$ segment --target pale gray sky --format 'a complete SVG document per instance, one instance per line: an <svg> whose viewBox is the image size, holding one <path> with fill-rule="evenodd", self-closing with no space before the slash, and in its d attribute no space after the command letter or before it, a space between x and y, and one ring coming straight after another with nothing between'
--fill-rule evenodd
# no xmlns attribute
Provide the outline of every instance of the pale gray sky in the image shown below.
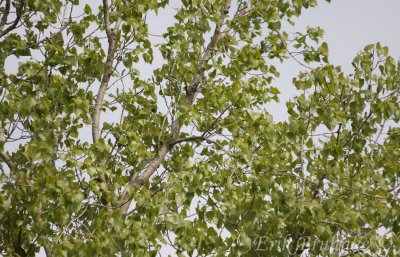
<svg viewBox="0 0 400 257"><path fill-rule="evenodd" d="M305 11L296 21L295 31L304 31L307 26L315 27L318 26L325 30L324 40L329 44L329 61L335 65L340 65L345 72L352 72L351 62L358 52L362 50L366 45L378 42L389 47L389 52L395 59L399 59L400 55L400 17L399 13L400 7L400 0L333 0L330 4L324 1L319 0L319 7ZM274 120L281 121L287 118L286 107L285 102L293 96L294 87L292 84L292 78L296 76L299 72L306 69L292 60L288 60L278 67L281 74L281 76L276 85L282 93L280 96L280 103L272 103L268 105L270 112L274 115Z"/></svg>
<svg viewBox="0 0 400 257"><path fill-rule="evenodd" d="M332 0L331 4L319 0L319 7L305 11L301 17L296 20L296 29L304 31L307 26L321 26L325 31L325 36L324 40L329 44L330 54L330 60L333 64L342 66L346 72L351 72L351 62L354 56L367 44L379 42L389 47L391 55L398 59L400 55L400 30L398 26L400 23L400 0ZM293 77L297 75L304 68L292 60L288 60L283 64L278 66L282 77L275 84L282 92L280 104L268 104L269 111L274 115L274 120L282 120L287 117L286 112L285 101L293 96L294 87L291 83ZM160 16L150 18L150 30L157 34L162 33L161 29L167 25L172 23L171 17L172 11L160 12ZM172 253L166 250L161 255L166 256ZM38 256L45 256L42 250Z"/></svg>

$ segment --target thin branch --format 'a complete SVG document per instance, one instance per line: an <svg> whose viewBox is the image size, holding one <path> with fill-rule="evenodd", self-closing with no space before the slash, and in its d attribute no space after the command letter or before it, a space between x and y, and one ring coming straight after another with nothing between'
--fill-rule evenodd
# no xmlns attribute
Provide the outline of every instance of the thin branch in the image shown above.
<svg viewBox="0 0 400 257"><path fill-rule="evenodd" d="M169 143L170 147L171 147L175 145L183 142L198 141L203 141L203 140L210 144L214 144L221 148L223 148L223 146L221 145L216 141L206 137L203 135L199 136L195 136L184 138L180 138L174 141Z"/></svg>
<svg viewBox="0 0 400 257"><path fill-rule="evenodd" d="M302 136L301 142L300 159L301 171L303 179L302 186L302 196L304 199L305 193L305 182L306 176L305 172L304 155L304 136Z"/></svg>
<svg viewBox="0 0 400 257"><path fill-rule="evenodd" d="M320 222L325 224L332 225L333 225L342 229L348 232L353 235L356 235L361 234L357 232L347 228L343 225L339 223L330 221L320 220Z"/></svg>
<svg viewBox="0 0 400 257"><path fill-rule="evenodd" d="M4 30L0 31L0 38L4 36L8 33L14 29L15 29L21 18L24 6L25 6L25 0L20 0L19 3L19 5L16 12L16 17L12 24ZM2 17L3 19L4 17L4 16ZM7 18L7 17L5 18L6 20ZM3 22L3 21L4 20L0 21Z"/></svg>
<svg viewBox="0 0 400 257"><path fill-rule="evenodd" d="M372 112L371 110L365 119L362 123L357 129L356 131L352 133L345 143L344 142L343 148L347 146L356 134L358 134L362 129L366 123L371 117L373 113Z"/></svg>
<svg viewBox="0 0 400 257"><path fill-rule="evenodd" d="M11 5L11 0L6 0L6 4L5 9L2 16L0 23L0 31L3 31L4 25L6 24L8 17Z"/></svg>
<svg viewBox="0 0 400 257"><path fill-rule="evenodd" d="M0 153L1 160L2 158L5 163L6 163L10 170L10 171L14 170L15 166L15 165L11 158L6 152L2 151ZM2 122L0 119L0 141L2 141L4 140L4 136Z"/></svg>
<svg viewBox="0 0 400 257"><path fill-rule="evenodd" d="M108 0L103 0L103 19L105 28L107 35L108 38L110 38L112 37L110 28L109 15L109 11Z"/></svg>

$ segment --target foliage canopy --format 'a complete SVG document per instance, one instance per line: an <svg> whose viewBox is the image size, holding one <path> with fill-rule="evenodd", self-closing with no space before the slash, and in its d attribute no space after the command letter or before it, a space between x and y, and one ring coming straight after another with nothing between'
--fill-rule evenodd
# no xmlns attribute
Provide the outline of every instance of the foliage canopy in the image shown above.
<svg viewBox="0 0 400 257"><path fill-rule="evenodd" d="M68 0L1 0L0 12L0 254L7 256L34 256L42 247L48 256L154 256L167 246L176 256L298 256L307 251L312 256L343 256L347 254L395 256L400 246L400 217L399 192L400 148L399 63L388 55L388 49L378 43L366 46L353 60L354 71L348 75L328 61L328 44L321 41L324 32L318 27L291 34L284 31L303 10L317 5L317 0L181 0L174 11L173 22L161 36L149 33L146 17L172 7L168 0L116 0L90 1ZM299 94L286 104L290 116L285 122L275 122L266 107L267 103L278 100L279 90L273 82L280 74L273 64L293 57L307 69L292 81ZM353 244L353 248L323 247L333 242ZM140 75L143 66L152 68L151 76ZM387 228L384 235L377 232L381 227Z"/></svg>

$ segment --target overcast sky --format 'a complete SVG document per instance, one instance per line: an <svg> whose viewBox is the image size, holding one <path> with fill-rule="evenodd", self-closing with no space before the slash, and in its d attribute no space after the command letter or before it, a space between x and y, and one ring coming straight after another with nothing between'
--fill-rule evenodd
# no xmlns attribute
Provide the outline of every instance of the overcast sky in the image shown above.
<svg viewBox="0 0 400 257"><path fill-rule="evenodd" d="M295 28L299 31L304 31L307 26L313 27L318 26L325 30L324 40L329 44L329 59L332 64L341 66L345 72L352 72L352 68L351 63L356 54L362 50L366 45L378 42L389 47L389 52L397 61L400 56L400 17L399 13L400 9L400 0L333 0L330 4L325 1L319 0L319 7L307 10L297 19ZM292 60L288 60L281 65L279 70L281 74L280 80L276 81L276 86L281 90L280 103L268 105L268 110L274 115L274 120L279 121L283 120L288 117L285 102L293 96L294 87L291 82L293 78L301 71L305 69Z"/></svg>
<svg viewBox="0 0 400 257"><path fill-rule="evenodd" d="M324 40L329 44L330 54L330 60L333 64L342 66L346 72L351 72L351 62L353 58L365 45L378 42L389 47L390 54L398 60L400 55L400 17L399 13L400 9L400 0L332 0L331 5L323 1L319 1L319 7L305 11L301 17L296 20L296 28L303 32L307 26L321 26L325 31L325 36ZM291 84L292 78L298 74L303 69L300 65L293 61L286 61L283 65L279 65L281 77L275 84L282 92L280 104L269 105L270 111L274 116L274 120L282 120L287 117L285 109L285 101L293 96L293 90L294 86ZM156 32L157 28L173 22L170 18L170 12L160 12L159 17L150 19L150 30ZM161 254L166 257L169 251L166 251ZM44 256L43 251L37 256Z"/></svg>

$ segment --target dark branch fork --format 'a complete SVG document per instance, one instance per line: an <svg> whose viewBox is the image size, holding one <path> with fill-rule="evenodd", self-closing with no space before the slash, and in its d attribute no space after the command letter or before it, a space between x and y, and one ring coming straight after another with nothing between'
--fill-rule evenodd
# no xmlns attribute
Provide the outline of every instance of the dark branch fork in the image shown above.
<svg viewBox="0 0 400 257"><path fill-rule="evenodd" d="M5 25L7 24L8 16L10 12L11 2L11 0L6 0L6 4L5 9L0 21L0 38L4 36L16 28L21 19L26 2L26 0L22 0L18 1L18 6L16 9L16 17L12 23L11 24L11 25L4 29Z"/></svg>

